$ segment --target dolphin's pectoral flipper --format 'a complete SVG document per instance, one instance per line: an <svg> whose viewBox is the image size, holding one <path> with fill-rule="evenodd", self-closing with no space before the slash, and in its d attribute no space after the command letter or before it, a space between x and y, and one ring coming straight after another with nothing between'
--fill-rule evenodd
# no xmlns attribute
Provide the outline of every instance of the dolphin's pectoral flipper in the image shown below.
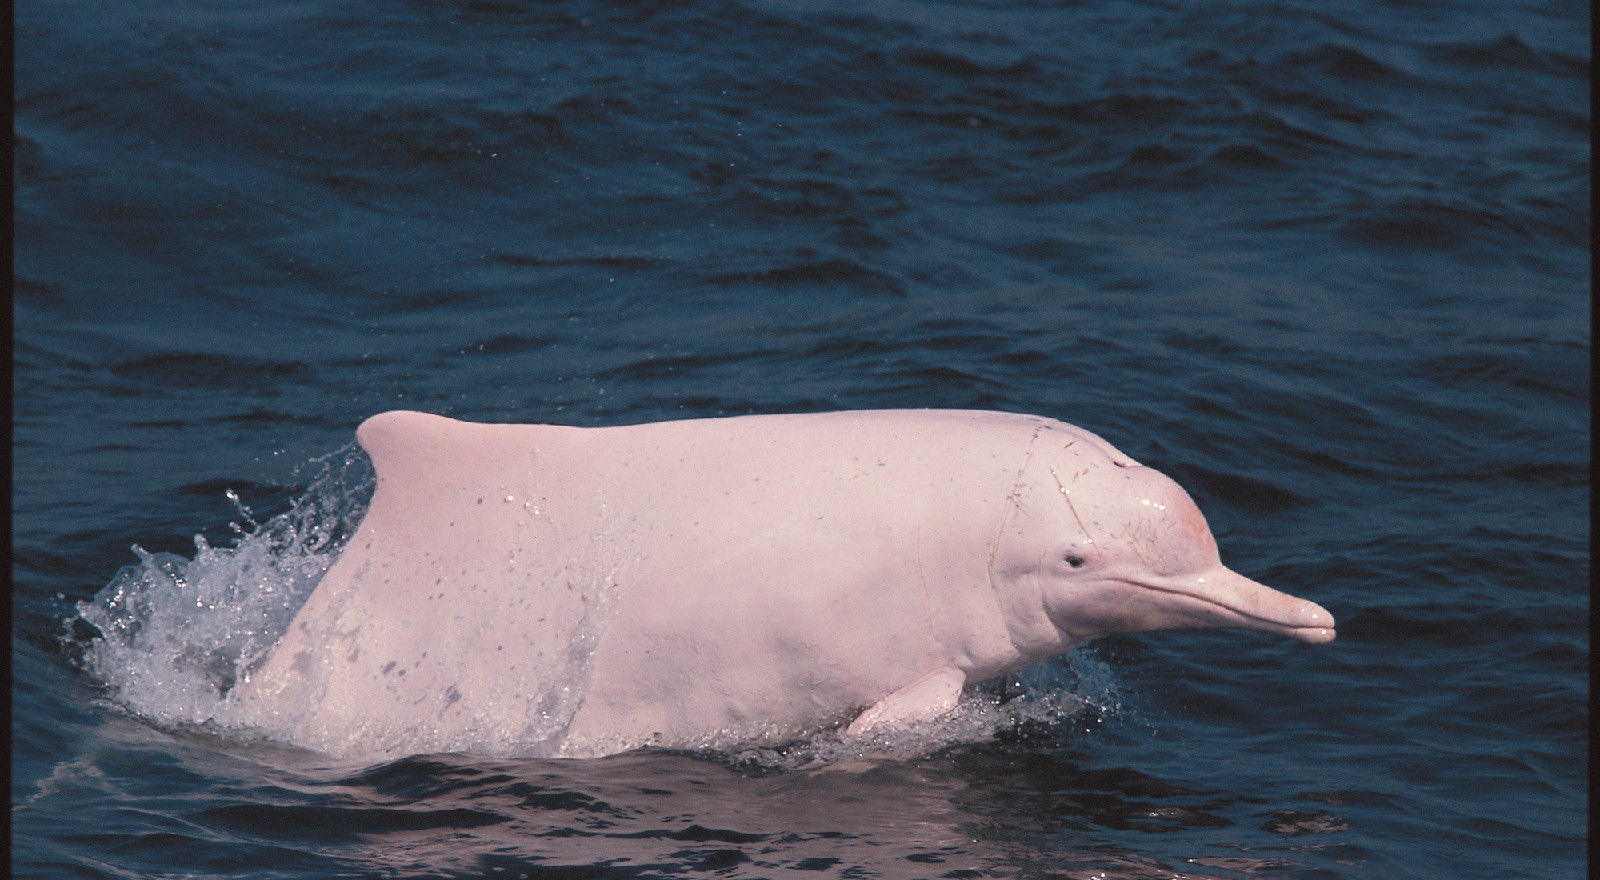
<svg viewBox="0 0 1600 880"><path fill-rule="evenodd" d="M955 708L967 678L962 671L952 666L939 669L887 695L869 707L848 726L845 732L846 737L857 738L923 721L930 720Z"/></svg>

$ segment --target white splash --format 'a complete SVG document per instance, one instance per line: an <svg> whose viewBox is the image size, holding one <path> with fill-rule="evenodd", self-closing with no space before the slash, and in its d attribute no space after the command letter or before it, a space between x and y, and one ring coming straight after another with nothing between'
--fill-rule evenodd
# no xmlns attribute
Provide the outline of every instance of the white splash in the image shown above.
<svg viewBox="0 0 1600 880"><path fill-rule="evenodd" d="M232 491L228 493L247 525L231 524L237 536L230 546L214 547L197 534L193 559L170 553L150 553L134 545L138 563L123 567L91 601L78 604L79 615L100 634L84 646L83 665L111 688L114 699L136 713L160 724L232 726L227 695L235 683L261 661L285 630L356 527L370 498L373 480L367 457L353 445L308 464L313 471L309 486L285 511L260 524Z"/></svg>

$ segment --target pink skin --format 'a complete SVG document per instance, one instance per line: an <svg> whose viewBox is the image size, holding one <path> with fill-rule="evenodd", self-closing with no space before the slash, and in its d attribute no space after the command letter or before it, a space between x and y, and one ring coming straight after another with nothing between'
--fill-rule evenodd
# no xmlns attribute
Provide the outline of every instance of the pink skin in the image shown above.
<svg viewBox="0 0 1600 880"><path fill-rule="evenodd" d="M953 707L964 686L1057 654L1099 634L1167 628L1238 627L1324 644L1335 636L1328 612L1224 569L1204 519L1181 487L1079 428L1039 417L992 412L923 410L742 417L594 429L533 425L478 425L406 411L374 416L357 433L379 472L378 490L360 529L264 664L230 695L241 719L298 744L350 758L441 751L588 757L649 745L692 747L779 741L852 718L845 735L862 736L931 718Z"/></svg>

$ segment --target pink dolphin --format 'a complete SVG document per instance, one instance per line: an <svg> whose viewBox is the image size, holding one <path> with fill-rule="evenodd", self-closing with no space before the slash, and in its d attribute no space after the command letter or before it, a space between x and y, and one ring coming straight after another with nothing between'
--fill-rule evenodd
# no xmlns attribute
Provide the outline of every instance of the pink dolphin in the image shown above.
<svg viewBox="0 0 1600 880"><path fill-rule="evenodd" d="M589 429L546 425L488 425L399 410L373 416L356 435L377 468L377 490L360 528L263 664L229 695L246 718L301 745L350 758L458 750L501 755L591 757L644 746L695 747L779 741L848 720L846 736L861 736L935 717L954 706L964 686L1057 654L1100 634L1168 628L1239 627L1325 644L1334 638L1333 617L1316 604L1270 589L1224 568L1203 516L1180 486L1083 429L1040 417L995 412L917 410L736 417Z"/></svg>

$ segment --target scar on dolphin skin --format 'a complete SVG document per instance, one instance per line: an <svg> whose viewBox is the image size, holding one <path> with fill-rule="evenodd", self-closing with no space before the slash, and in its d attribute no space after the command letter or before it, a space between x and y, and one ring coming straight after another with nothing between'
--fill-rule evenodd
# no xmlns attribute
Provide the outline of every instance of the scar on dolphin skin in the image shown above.
<svg viewBox="0 0 1600 880"><path fill-rule="evenodd" d="M914 556L919 580L925 600L922 606L923 612L923 621L926 632L933 634L936 629L931 610L934 606L933 596L928 586L926 572L923 564L922 547L922 533L920 523L914 526L912 539Z"/></svg>
<svg viewBox="0 0 1600 880"><path fill-rule="evenodd" d="M1004 508L999 518L989 550L988 559L988 568L992 587L993 583L992 571L1002 533L1012 511L1021 507L1020 497L1022 486L1022 478L1034 454L1034 446L1039 436L1048 426L1044 424L1037 424L1030 435L1023 462L1019 468L1011 490L1007 497L1011 504Z"/></svg>
<svg viewBox="0 0 1600 880"><path fill-rule="evenodd" d="M1095 544L1094 538L1089 534L1085 525L1075 507L1070 496L1070 491L1065 486L1056 470L1051 467L1050 472L1057 485L1059 493L1066 503L1085 538L1088 544ZM1064 445L1063 450L1070 447L1076 440Z"/></svg>
<svg viewBox="0 0 1600 880"><path fill-rule="evenodd" d="M1094 544L1095 540L1088 532L1070 497L1070 491L1064 486L1058 473L1052 468L1051 473L1057 484L1059 491L1084 533L1089 544ZM1130 538L1129 548L1144 564L1151 565L1153 561L1140 550L1140 541L1135 538ZM1076 477L1086 471L1080 471L1072 476ZM1119 467L1126 466L1120 463L1113 462ZM1069 443L1068 447L1073 444Z"/></svg>

